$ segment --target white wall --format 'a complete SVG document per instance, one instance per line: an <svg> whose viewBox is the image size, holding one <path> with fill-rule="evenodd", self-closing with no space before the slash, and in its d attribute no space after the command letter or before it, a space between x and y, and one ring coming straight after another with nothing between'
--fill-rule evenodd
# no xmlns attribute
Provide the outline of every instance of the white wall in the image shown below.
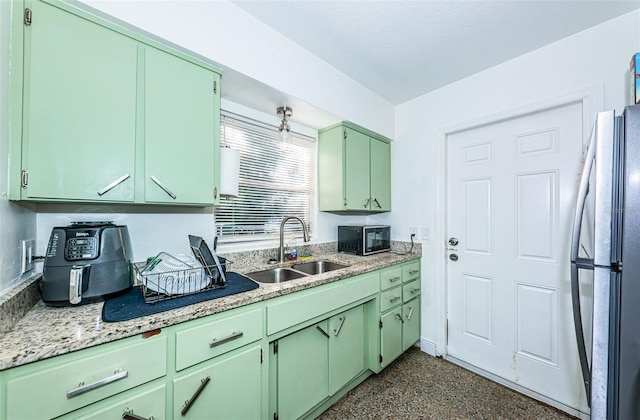
<svg viewBox="0 0 640 420"><path fill-rule="evenodd" d="M0 163L0 294L20 281L20 251L19 244L22 239L35 239L36 227L36 218L35 213L28 209L7 200L8 188L8 177L9 169L7 164L9 157L9 118L10 108L8 88L9 84L10 36L10 19L13 2L0 1Z"/></svg>
<svg viewBox="0 0 640 420"><path fill-rule="evenodd" d="M433 240L423 243L422 275L423 279L422 338L431 345L439 339L438 345L442 350L444 326L436 324L436 308L443 306L444 294L437 296L435 292L443 290L444 280L440 272L436 278L435 265L444 259L444 252L436 250L443 248L445 215L439 212L439 187L436 182L438 171L444 169L444 164L437 160L441 149L437 143L443 141L444 127L469 122L591 88L603 93L603 104L595 104L594 109L599 108L622 110L627 100L627 74L631 55L640 50L640 11L635 11L482 72L400 105L396 107L396 126L392 160L393 212L380 219L394 225L394 238L406 240L409 236L409 226L430 227ZM439 231L442 237L434 237Z"/></svg>

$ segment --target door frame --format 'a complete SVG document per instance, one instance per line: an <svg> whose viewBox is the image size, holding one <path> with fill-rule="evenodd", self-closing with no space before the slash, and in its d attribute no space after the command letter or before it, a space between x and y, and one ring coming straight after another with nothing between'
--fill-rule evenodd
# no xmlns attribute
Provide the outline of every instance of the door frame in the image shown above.
<svg viewBox="0 0 640 420"><path fill-rule="evenodd" d="M587 147L589 136L595 115L604 109L604 85L601 84L532 103L528 103L484 116L450 125L439 127L436 147L436 214L442 215L444 222L435 224L434 234L435 326L435 336L434 351L435 355L448 356L447 341L448 285L446 259L447 196L447 163L446 149L448 136L463 131L501 122L535 113L542 112L579 102L582 106L583 132L583 148Z"/></svg>

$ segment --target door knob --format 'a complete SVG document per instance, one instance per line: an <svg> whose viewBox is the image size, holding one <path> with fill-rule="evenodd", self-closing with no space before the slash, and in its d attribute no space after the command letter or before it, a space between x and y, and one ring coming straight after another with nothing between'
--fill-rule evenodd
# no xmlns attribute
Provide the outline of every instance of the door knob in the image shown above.
<svg viewBox="0 0 640 420"><path fill-rule="evenodd" d="M448 241L448 242L450 246L454 246L458 245L459 242L457 238L453 237L451 237Z"/></svg>

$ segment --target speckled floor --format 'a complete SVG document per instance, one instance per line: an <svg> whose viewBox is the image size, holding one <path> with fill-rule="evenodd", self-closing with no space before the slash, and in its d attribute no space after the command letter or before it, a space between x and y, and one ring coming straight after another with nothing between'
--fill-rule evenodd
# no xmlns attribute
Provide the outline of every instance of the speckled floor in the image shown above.
<svg viewBox="0 0 640 420"><path fill-rule="evenodd" d="M414 347L378 375L373 375L345 396L320 416L320 420L376 418L396 419L398 418L447 419L574 419L575 418L554 408L523 395L444 360L427 355Z"/></svg>

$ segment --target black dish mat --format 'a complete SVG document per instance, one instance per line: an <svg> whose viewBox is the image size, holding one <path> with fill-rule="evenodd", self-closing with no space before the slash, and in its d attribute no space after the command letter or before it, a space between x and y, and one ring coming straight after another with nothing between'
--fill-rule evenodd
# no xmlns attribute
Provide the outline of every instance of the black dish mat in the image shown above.
<svg viewBox="0 0 640 420"><path fill-rule="evenodd" d="M194 294L157 302L152 304L145 303L140 286L134 287L127 292L119 296L106 300L103 306L102 315L103 322L117 322L129 320L162 312L197 303L227 296L255 289L259 287L257 283L250 279L240 274L233 272L226 272L227 285L225 288L215 289Z"/></svg>

